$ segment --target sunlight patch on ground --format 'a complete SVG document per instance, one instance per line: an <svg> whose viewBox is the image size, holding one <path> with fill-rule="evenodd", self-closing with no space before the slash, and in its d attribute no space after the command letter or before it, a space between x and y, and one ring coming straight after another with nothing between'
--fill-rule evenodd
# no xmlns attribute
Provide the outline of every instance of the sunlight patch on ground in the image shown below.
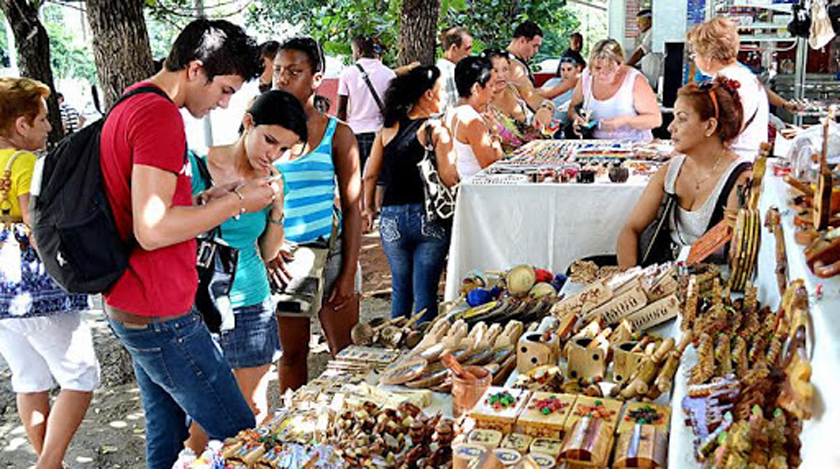
<svg viewBox="0 0 840 469"><path fill-rule="evenodd" d="M24 437L16 437L11 439L6 447L3 448L3 451L7 452L11 452L16 451L22 449L26 449L29 443L28 438Z"/></svg>
<svg viewBox="0 0 840 469"><path fill-rule="evenodd" d="M110 427L119 429L128 427L128 425L126 422L117 420L119 421L113 421L109 423Z"/></svg>
<svg viewBox="0 0 840 469"><path fill-rule="evenodd" d="M75 461L82 464L92 463L94 460L93 458L80 456L75 458Z"/></svg>

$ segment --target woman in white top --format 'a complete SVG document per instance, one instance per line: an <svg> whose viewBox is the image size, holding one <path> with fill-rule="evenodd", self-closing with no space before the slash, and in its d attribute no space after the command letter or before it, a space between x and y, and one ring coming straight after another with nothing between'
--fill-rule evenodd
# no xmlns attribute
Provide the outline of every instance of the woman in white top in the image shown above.
<svg viewBox="0 0 840 469"><path fill-rule="evenodd" d="M705 75L714 77L721 76L737 81L740 85L737 91L744 108L741 134L732 144L732 150L742 157L754 160L758 153L761 143L768 141L769 106L767 92L750 70L737 62L739 46L739 38L736 26L732 21L726 18L714 18L691 29L687 36L692 52L691 56L699 70Z"/></svg>
<svg viewBox="0 0 840 469"><path fill-rule="evenodd" d="M652 139L651 130L660 126L662 119L654 92L643 75L635 69L624 64L625 60L624 52L618 42L612 39L606 39L597 43L592 50L588 66L581 75L569 105L569 118L573 123L576 132L589 121L580 114L585 111L591 113L588 120L597 122L593 137L599 139L616 139L647 140ZM581 112L575 108L583 104Z"/></svg>
<svg viewBox="0 0 840 469"><path fill-rule="evenodd" d="M463 59L457 64L455 74L456 87L459 95L459 100L447 117L446 122L454 137L453 144L457 154L457 169L461 181L473 175L502 157L503 153L498 134L494 132L496 128L489 119L488 106L493 97L494 91L495 72L488 58L474 56Z"/></svg>
<svg viewBox="0 0 840 469"><path fill-rule="evenodd" d="M725 212L738 208L736 185L743 185L751 175L749 164L732 151L731 144L739 134L743 111L734 82L721 77L713 81L700 84L690 83L679 90L674 110L675 118L669 127L675 150L681 154L662 167L651 179L620 233L617 245L618 264L620 268L628 268L639 264L639 236L652 223L666 192L676 195L677 204L668 225L672 243L678 247L690 246L723 217Z"/></svg>

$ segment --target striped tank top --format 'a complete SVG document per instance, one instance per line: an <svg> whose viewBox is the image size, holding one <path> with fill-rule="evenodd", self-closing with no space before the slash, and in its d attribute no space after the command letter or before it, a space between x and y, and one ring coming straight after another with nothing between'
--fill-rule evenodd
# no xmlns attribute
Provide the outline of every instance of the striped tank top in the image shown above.
<svg viewBox="0 0 840 469"><path fill-rule="evenodd" d="M330 116L323 138L315 149L303 156L293 160L278 160L274 165L282 174L285 186L284 212L285 216L284 227L285 237L288 241L299 244L310 243L322 238L327 241L331 233L336 190L336 176L332 153L332 142L338 120Z"/></svg>

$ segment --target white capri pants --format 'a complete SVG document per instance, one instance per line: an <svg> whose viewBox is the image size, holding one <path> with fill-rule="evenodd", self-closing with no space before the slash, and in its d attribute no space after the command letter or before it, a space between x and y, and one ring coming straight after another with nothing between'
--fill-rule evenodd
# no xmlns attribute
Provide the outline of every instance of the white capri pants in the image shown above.
<svg viewBox="0 0 840 469"><path fill-rule="evenodd" d="M12 371L12 388L17 393L31 393L48 391L57 383L62 389L80 391L93 391L100 383L100 368L94 352L91 330L77 311L68 311L46 316L26 318L12 318L0 320L0 352Z"/></svg>

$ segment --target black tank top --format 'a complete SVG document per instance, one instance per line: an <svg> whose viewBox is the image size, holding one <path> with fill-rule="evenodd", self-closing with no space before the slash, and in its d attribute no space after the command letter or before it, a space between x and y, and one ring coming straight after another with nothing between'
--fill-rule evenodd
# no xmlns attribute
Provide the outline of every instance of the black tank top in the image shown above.
<svg viewBox="0 0 840 469"><path fill-rule="evenodd" d="M383 173L386 186L382 206L424 203L424 195L420 172L417 165L423 157L425 150L417 137L418 130L427 119L423 118L415 120L404 118L400 121L397 135L384 147L383 158Z"/></svg>

